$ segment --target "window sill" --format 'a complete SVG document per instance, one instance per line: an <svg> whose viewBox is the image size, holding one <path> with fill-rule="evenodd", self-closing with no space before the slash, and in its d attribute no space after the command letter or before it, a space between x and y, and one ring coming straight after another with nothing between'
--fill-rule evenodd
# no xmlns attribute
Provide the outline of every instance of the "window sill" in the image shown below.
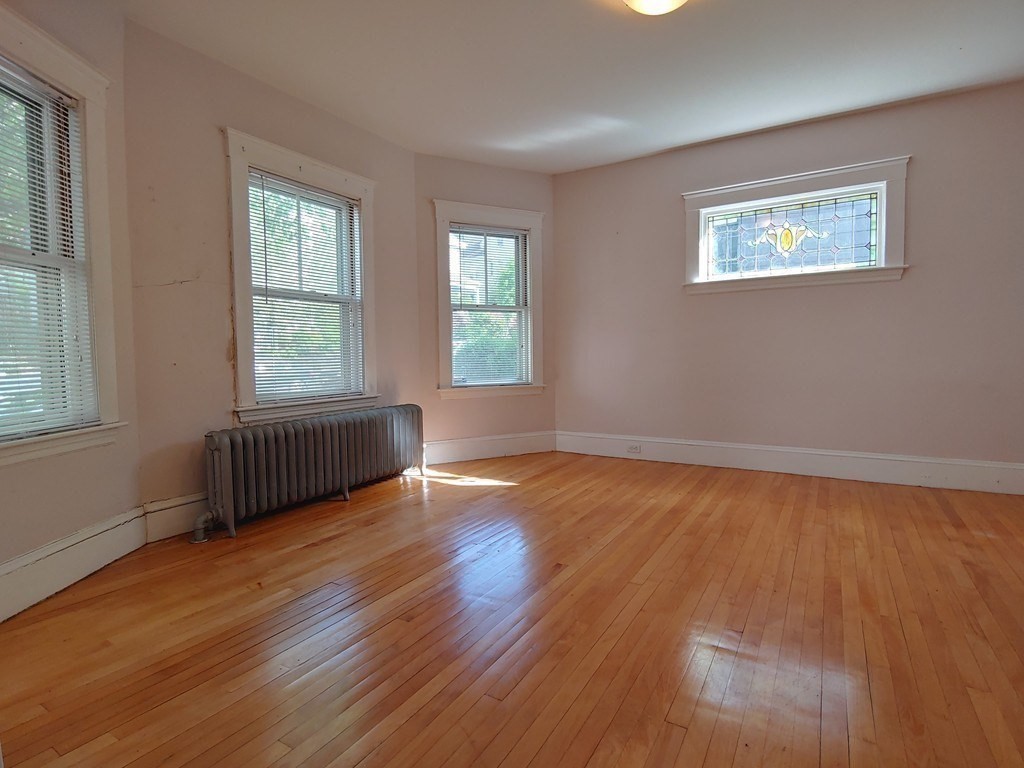
<svg viewBox="0 0 1024 768"><path fill-rule="evenodd" d="M124 422L116 422L51 434L19 439L0 444L0 466L3 466L110 444L116 440L116 431L120 428L128 425Z"/></svg>
<svg viewBox="0 0 1024 768"><path fill-rule="evenodd" d="M764 289L824 285L847 283L862 283L900 280L908 265L853 269L827 272L743 278L690 283L684 284L684 290L688 294L718 293Z"/></svg>
<svg viewBox="0 0 1024 768"><path fill-rule="evenodd" d="M538 395L543 393L545 386L538 384L525 385L476 386L468 387L442 387L438 389L441 399L463 399L508 396Z"/></svg>
<svg viewBox="0 0 1024 768"><path fill-rule="evenodd" d="M345 397L331 397L285 401L256 405L238 406L235 411L238 422L244 426L266 422L287 420L368 408L376 405L379 394Z"/></svg>

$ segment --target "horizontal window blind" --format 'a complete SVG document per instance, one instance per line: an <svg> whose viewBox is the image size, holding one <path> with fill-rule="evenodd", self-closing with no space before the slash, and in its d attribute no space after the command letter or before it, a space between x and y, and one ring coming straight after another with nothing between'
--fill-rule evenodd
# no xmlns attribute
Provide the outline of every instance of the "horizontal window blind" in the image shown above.
<svg viewBox="0 0 1024 768"><path fill-rule="evenodd" d="M310 188L252 169L249 178L249 197L255 381L257 403L332 395L362 394L364 386L363 319L360 211L358 202Z"/></svg>
<svg viewBox="0 0 1024 768"><path fill-rule="evenodd" d="M531 314L528 290L528 233L523 231L483 228L452 224L449 233L449 272L451 288L452 326L452 386L479 386L531 383Z"/></svg>
<svg viewBox="0 0 1024 768"><path fill-rule="evenodd" d="M88 262L86 258L80 130L75 102L8 62L0 58L0 440L43 434L100 422L91 338Z"/></svg>

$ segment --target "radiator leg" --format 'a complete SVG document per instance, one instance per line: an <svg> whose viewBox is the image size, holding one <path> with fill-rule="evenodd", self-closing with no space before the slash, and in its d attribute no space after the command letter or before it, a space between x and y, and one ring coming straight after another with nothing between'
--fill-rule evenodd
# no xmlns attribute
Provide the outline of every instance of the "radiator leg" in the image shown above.
<svg viewBox="0 0 1024 768"><path fill-rule="evenodd" d="M199 514L195 520L194 525L193 535L189 542L194 543L202 543L208 541L208 537L206 534L207 527L212 527L215 521L214 515L212 511L207 511Z"/></svg>

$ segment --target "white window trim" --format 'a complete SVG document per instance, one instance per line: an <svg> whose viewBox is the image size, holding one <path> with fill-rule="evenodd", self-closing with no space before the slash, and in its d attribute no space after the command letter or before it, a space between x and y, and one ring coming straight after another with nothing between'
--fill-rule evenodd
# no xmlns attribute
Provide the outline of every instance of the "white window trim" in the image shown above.
<svg viewBox="0 0 1024 768"><path fill-rule="evenodd" d="M118 429L128 425L124 421L106 424L92 425L63 432L29 437L15 440L0 446L0 466L12 464L111 444L116 441Z"/></svg>
<svg viewBox="0 0 1024 768"><path fill-rule="evenodd" d="M76 99L79 106L83 160L83 184L94 361L100 422L49 434L13 439L0 445L0 465L87 448L112 442L117 428L126 425L119 420L114 309L106 124L106 94L110 81L86 61L22 17L0 4L0 51L7 58Z"/></svg>
<svg viewBox="0 0 1024 768"><path fill-rule="evenodd" d="M546 387L541 384L519 384L517 385L504 385L492 386L488 385L478 386L466 386L443 388L438 389L441 399L463 399L508 396L541 395Z"/></svg>
<svg viewBox="0 0 1024 768"><path fill-rule="evenodd" d="M343 411L374 405L377 401L376 356L374 316L373 225L373 181L230 128L225 128L229 162L232 220L232 251L234 327L236 364L236 418L243 424ZM251 255L249 231L249 168L261 170L319 189L359 201L361 222L364 380L364 394L355 396L329 396L258 404L256 399L252 301Z"/></svg>
<svg viewBox="0 0 1024 768"><path fill-rule="evenodd" d="M686 269L684 289L688 294L730 292L772 288L899 280L907 267L904 259L906 178L909 155L890 159L686 193L683 195L686 213ZM884 209L879 241L881 260L880 266L785 275L754 276L709 280L701 278L702 243L701 232L702 212L710 208L732 205L760 205L779 198L820 193L825 194L851 187L867 185L884 185Z"/></svg>
<svg viewBox="0 0 1024 768"><path fill-rule="evenodd" d="M434 199L437 236L439 347L439 394L442 399L456 399L540 394L543 390L542 253L542 226L544 214L539 212ZM453 223L475 226L523 230L527 232L528 245L527 274L531 321L531 382L527 384L468 386L453 386L452 375L451 320L452 316L449 262L449 242L450 228Z"/></svg>

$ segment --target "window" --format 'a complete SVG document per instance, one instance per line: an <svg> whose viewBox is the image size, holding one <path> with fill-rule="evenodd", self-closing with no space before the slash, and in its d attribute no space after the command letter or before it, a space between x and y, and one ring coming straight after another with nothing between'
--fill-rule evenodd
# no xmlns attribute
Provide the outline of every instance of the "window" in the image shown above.
<svg viewBox="0 0 1024 768"><path fill-rule="evenodd" d="M441 393L447 397L534 393L541 390L540 349L540 258L542 213L435 200L438 234Z"/></svg>
<svg viewBox="0 0 1024 768"><path fill-rule="evenodd" d="M842 282L858 282L900 279L903 269L903 216L907 157L891 160L687 194L687 291L701 292Z"/></svg>
<svg viewBox="0 0 1024 768"><path fill-rule="evenodd" d="M102 142L102 97L107 83L87 66L69 55L18 17L4 10L0 17L0 45L15 48L25 65L50 65L54 82L67 81L74 87L59 89L11 60L0 56L0 442L6 443L1 456L3 463L26 454L43 455L111 441L111 437L78 437L58 445L60 433L106 424L116 426L116 394L113 389L112 318L107 307L99 317L100 349L97 354L90 306L93 280L109 277L105 188L90 201L90 212L86 212L81 125L87 107L90 131ZM102 147L90 148L93 181L102 174L106 163ZM31 451L12 442L31 437ZM43 435L50 447L39 449ZM95 253L100 269L89 262ZM109 282L103 294L109 298Z"/></svg>
<svg viewBox="0 0 1024 768"><path fill-rule="evenodd" d="M369 339L367 216L373 183L236 132L228 131L234 205L236 343L238 356L238 415L243 422L296 416L363 405L375 398Z"/></svg>

